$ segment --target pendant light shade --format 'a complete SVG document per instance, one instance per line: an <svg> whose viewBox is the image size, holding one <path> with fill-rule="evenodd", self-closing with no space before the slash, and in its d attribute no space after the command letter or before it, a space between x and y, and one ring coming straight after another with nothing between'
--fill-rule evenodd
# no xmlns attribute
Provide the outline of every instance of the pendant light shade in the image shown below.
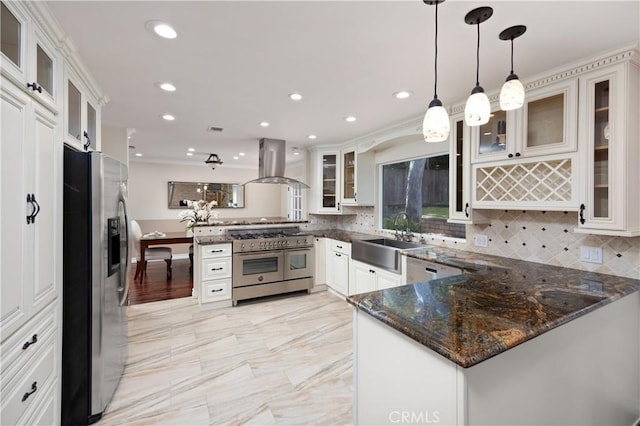
<svg viewBox="0 0 640 426"><path fill-rule="evenodd" d="M471 95L468 99L465 108L465 121L468 126L479 126L488 122L491 108L489 100L479 82L479 59L480 37L480 29L479 24L487 20L492 16L493 10L491 7L481 7L471 10L465 17L465 22L470 25L477 25L477 31L476 66L476 84L471 93Z"/></svg>
<svg viewBox="0 0 640 426"><path fill-rule="evenodd" d="M502 40L509 40L511 43L511 69L510 74L507 78L500 92L500 105L501 109L506 111L520 108L524 104L525 94L524 87L513 70L513 40L526 32L526 26L518 25L506 29L500 33L499 38Z"/></svg>
<svg viewBox="0 0 640 426"><path fill-rule="evenodd" d="M448 140L450 129L450 123L447 111L443 106L441 101L437 98L437 58L438 46L437 42L438 30L438 4L444 2L444 0L423 0L425 4L431 5L435 5L435 56L434 98L430 103L424 118L422 127L424 140L427 142L442 142Z"/></svg>

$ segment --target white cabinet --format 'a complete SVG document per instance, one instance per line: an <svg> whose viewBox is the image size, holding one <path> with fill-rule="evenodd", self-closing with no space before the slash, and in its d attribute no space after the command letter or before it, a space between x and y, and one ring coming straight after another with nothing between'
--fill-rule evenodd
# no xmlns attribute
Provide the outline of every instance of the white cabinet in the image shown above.
<svg viewBox="0 0 640 426"><path fill-rule="evenodd" d="M3 75L1 79L0 98L2 122L0 139L1 159L1 216L0 227L1 277L0 300L0 347L2 376L1 393L1 424L29 423L29 419L52 418L39 408L51 413L51 405L43 402L45 398L58 397L59 343L57 300L59 291L60 260L58 246L60 217L58 213L59 185L61 154L56 120L51 112L22 89L9 81ZM53 409L57 422L58 408L54 404Z"/></svg>
<svg viewBox="0 0 640 426"><path fill-rule="evenodd" d="M361 206L370 206L374 205L374 193L375 181L374 177L375 171L375 164L373 152L358 153L357 148L353 147L342 151L342 174L341 178L342 186L342 201L343 205Z"/></svg>
<svg viewBox="0 0 640 426"><path fill-rule="evenodd" d="M2 164L1 209L2 218L1 222L2 284L0 325L3 339L18 329L30 318L57 297L58 289L56 261L57 245L55 241L59 219L57 212L58 189L56 173L60 173L60 150L56 148L58 134L56 121L51 113L24 93L21 89L3 78L0 90L2 118L1 135Z"/></svg>
<svg viewBox="0 0 640 426"><path fill-rule="evenodd" d="M339 150L322 150L320 151L312 151L311 202L310 209L310 213L319 214L337 214L341 212L341 198L340 191L342 184L340 179L341 173L341 154Z"/></svg>
<svg viewBox="0 0 640 426"><path fill-rule="evenodd" d="M2 20L0 28L2 70L2 74L24 90L52 111L57 112L60 88L59 88L61 65L60 55L46 35L38 28L26 9L23 2L2 2L0 16Z"/></svg>
<svg viewBox="0 0 640 426"><path fill-rule="evenodd" d="M496 95L490 96L494 100L490 119L488 123L472 129L471 139L472 153L471 159L472 163L491 161L509 161L521 158L528 158L577 151L577 120L578 108L577 104L578 94L576 79L566 79L555 83L541 85L534 88L527 85L525 104L519 109L505 112L500 110Z"/></svg>
<svg viewBox="0 0 640 426"><path fill-rule="evenodd" d="M318 291L324 289L326 290L327 278L327 266L326 262L327 256L327 238L317 237L314 240L315 259L314 282L313 287L314 291Z"/></svg>
<svg viewBox="0 0 640 426"><path fill-rule="evenodd" d="M487 223L486 217L481 211L473 209L472 200L472 187L470 153L471 153L471 138L472 128L465 124L463 111L464 105L456 107L460 112L452 116L451 121L449 163L450 161L449 192L449 217L448 222L455 223L470 224Z"/></svg>
<svg viewBox="0 0 640 426"><path fill-rule="evenodd" d="M402 284L402 275L390 272L375 266L370 265L359 261L351 260L352 274L352 281L350 284L350 295L396 287Z"/></svg>
<svg viewBox="0 0 640 426"><path fill-rule="evenodd" d="M99 151L101 146L100 141L101 109L97 101L90 93L89 89L81 83L81 79L77 75L70 67L65 67L64 90L65 110L64 129L64 141L80 150L92 150Z"/></svg>
<svg viewBox="0 0 640 426"><path fill-rule="evenodd" d="M214 307L223 306L231 306L232 302L232 247L230 243L219 243L221 244L202 245L198 245L195 251L196 255L194 262L195 273L194 276L194 290L197 286L199 300L202 305L209 304Z"/></svg>
<svg viewBox="0 0 640 426"><path fill-rule="evenodd" d="M327 264L327 283L329 287L343 295L349 295L349 284L351 244L331 239L328 239L329 247L326 264Z"/></svg>
<svg viewBox="0 0 640 426"><path fill-rule="evenodd" d="M584 167L581 174L582 191L577 232L609 235L632 236L640 235L640 168L637 163L640 158L639 129L639 72L637 63L627 60L622 63L592 71L580 77L580 121L581 163ZM639 52L633 51L636 60Z"/></svg>

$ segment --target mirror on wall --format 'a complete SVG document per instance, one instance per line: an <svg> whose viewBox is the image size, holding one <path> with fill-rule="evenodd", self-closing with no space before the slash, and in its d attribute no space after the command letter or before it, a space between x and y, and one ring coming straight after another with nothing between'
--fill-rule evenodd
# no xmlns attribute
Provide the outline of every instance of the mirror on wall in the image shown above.
<svg viewBox="0 0 640 426"><path fill-rule="evenodd" d="M217 201L217 208L244 208L244 184L220 183L192 182L180 182L168 181L168 209L183 209L187 207L186 200L194 200L192 201L204 200L208 202Z"/></svg>

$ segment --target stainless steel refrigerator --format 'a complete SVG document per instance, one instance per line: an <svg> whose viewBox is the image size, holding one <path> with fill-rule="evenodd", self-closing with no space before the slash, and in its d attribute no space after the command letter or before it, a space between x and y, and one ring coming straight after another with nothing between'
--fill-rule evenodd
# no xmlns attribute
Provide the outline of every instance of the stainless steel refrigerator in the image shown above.
<svg viewBox="0 0 640 426"><path fill-rule="evenodd" d="M79 152L65 145L64 154L63 248L63 287L62 390L61 423L65 425L91 424L100 419L105 409L111 400L123 372L127 357L127 325L126 308L128 292L129 240L126 193L128 173L127 167L111 157L98 152Z"/></svg>

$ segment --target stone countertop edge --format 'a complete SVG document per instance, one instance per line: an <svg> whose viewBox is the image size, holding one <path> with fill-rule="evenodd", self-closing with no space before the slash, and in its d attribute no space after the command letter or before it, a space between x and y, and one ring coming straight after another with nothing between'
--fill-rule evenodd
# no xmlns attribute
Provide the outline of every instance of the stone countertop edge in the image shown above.
<svg viewBox="0 0 640 426"><path fill-rule="evenodd" d="M428 256L416 249L403 253L409 256L462 268L466 271L461 275L356 295L345 298L350 304L464 368L468 368L630 294L640 291L640 280L590 272L474 253L430 247ZM456 255L453 261L447 261L452 254ZM429 295L424 300L417 294Z"/></svg>
<svg viewBox="0 0 640 426"><path fill-rule="evenodd" d="M198 236L194 237L195 243L199 245L209 245L227 243L232 243L232 239L226 235L217 235L213 236Z"/></svg>
<svg viewBox="0 0 640 426"><path fill-rule="evenodd" d="M362 239L383 238L378 235L356 232L340 230L324 229L326 230L309 230L308 232L315 237L322 238L329 238L347 243L351 243L355 239Z"/></svg>
<svg viewBox="0 0 640 426"><path fill-rule="evenodd" d="M197 223L193 226L200 227L223 226L255 225L262 225L285 224L305 224L309 221L296 221L281 217L257 217L253 218L239 218L217 219L212 220L211 223Z"/></svg>

